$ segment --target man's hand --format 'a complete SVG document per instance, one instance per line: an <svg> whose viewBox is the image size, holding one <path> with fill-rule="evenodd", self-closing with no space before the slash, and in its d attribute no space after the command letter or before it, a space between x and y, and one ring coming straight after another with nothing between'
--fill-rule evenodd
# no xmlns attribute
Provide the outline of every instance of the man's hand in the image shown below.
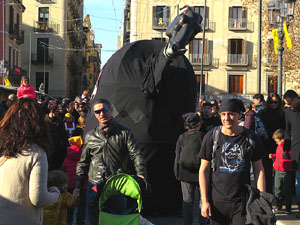
<svg viewBox="0 0 300 225"><path fill-rule="evenodd" d="M75 188L73 192L73 194L72 199L74 203L78 203L79 201L80 193L80 189L79 188Z"/></svg>
<svg viewBox="0 0 300 225"><path fill-rule="evenodd" d="M211 207L209 202L202 202L201 205L201 215L206 218L210 218L211 216Z"/></svg>
<svg viewBox="0 0 300 225"><path fill-rule="evenodd" d="M139 177L143 179L144 181L145 179L146 178L142 175L136 175Z"/></svg>

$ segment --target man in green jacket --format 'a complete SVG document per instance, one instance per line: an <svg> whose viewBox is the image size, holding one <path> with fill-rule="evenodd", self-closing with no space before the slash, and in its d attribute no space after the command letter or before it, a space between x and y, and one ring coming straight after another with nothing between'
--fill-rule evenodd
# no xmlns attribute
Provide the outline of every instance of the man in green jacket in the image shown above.
<svg viewBox="0 0 300 225"><path fill-rule="evenodd" d="M81 157L77 165L76 174L76 185L73 194L73 196L77 201L82 191L85 180L88 176L87 199L88 215L92 225L98 224L98 215L97 210L89 207L89 203L94 200L96 193L92 188L108 177L118 172L128 172L127 167L128 157L133 161L137 176L146 179L146 169L143 154L136 138L130 129L119 124L112 116L113 110L108 100L104 99L99 99L93 105L94 115L99 122L99 126L87 133L85 138ZM126 203L120 198L112 200L112 203L115 207L117 202L119 209L125 207ZM125 204L121 204L122 201Z"/></svg>

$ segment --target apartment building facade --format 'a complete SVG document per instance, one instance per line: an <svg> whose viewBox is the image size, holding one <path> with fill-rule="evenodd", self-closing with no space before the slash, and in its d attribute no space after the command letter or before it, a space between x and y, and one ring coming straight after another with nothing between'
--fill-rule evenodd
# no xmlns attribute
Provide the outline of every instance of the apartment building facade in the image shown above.
<svg viewBox="0 0 300 225"><path fill-rule="evenodd" d="M30 80L30 84L34 86L36 90L42 89L48 94L59 97L72 97L81 93L82 61L82 44L83 40L82 29L83 7L83 0L24 0L23 3L27 10L23 16L23 28L25 31L25 44L23 47L22 64L23 68L27 70Z"/></svg>
<svg viewBox="0 0 300 225"><path fill-rule="evenodd" d="M22 19L25 8L21 0L0 0L0 31L1 29L0 38L0 63L1 61L0 70L0 85L4 84L3 76L7 76L12 84L19 84L21 75L27 74L21 67L22 48L21 47L24 42L24 32L22 29Z"/></svg>
<svg viewBox="0 0 300 225"><path fill-rule="evenodd" d="M258 46L258 5L248 5L242 0L216 0L212 1L207 1L207 5L205 13L205 39L202 33L197 34L194 40L186 47L188 50L186 55L194 69L197 80L198 92L200 89L201 65L203 59L202 93L215 96L227 94L244 96L249 98L258 92L257 58ZM195 12L199 12L204 18L204 0L184 0L180 1L170 0L153 0L147 1L137 0L133 1L127 0L124 7L123 33L120 36L119 43L120 47L124 44L138 40L147 39L151 39L160 40L164 42L168 41L165 31L169 25L180 12L180 8L186 5L191 6ZM276 78L272 69L268 67L267 62L268 58L264 57L262 61L261 84L261 93L266 94L276 90ZM204 53L202 58L202 42L204 42ZM269 44L271 38L268 38L264 44Z"/></svg>
<svg viewBox="0 0 300 225"><path fill-rule="evenodd" d="M95 84L100 71L101 65L101 51L102 45L100 44L96 44L95 41L95 36L94 31L92 28L89 14L87 15L86 15L83 21L83 50L84 48L83 57L83 71L82 84L82 88L89 91L89 93L92 93Z"/></svg>

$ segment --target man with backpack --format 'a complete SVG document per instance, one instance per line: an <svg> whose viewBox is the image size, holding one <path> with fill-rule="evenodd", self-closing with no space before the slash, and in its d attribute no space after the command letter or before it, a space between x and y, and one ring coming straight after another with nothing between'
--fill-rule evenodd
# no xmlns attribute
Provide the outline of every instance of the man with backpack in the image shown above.
<svg viewBox="0 0 300 225"><path fill-rule="evenodd" d="M184 225L193 225L193 204L195 197L195 192L197 191L199 195L198 173L200 165L200 159L197 157L199 153L201 146L203 136L203 132L199 131L200 127L201 127L203 122L198 114L190 112L182 115L184 122L184 126L187 131L180 135L177 141L175 155L174 172L176 179L180 181L181 185L183 200L182 206L183 212ZM199 200L199 225L206 224L207 220L201 216L200 208L201 206Z"/></svg>
<svg viewBox="0 0 300 225"><path fill-rule="evenodd" d="M223 100L219 111L220 113L222 125L213 129L206 134L203 140L199 156L201 159L201 163L199 173L199 179L201 194L201 202L202 200L201 212L203 217L210 218L210 225L224 225L228 224L237 225L245 224L246 219L245 206L244 202L246 190L246 184L250 184L250 175L251 161L253 166L254 176L257 184L257 188L261 191L265 191L265 184L264 171L261 158L263 150L263 145L257 136L251 131L243 127L238 125L238 121L241 116L241 113L245 111L242 101L234 99Z"/></svg>

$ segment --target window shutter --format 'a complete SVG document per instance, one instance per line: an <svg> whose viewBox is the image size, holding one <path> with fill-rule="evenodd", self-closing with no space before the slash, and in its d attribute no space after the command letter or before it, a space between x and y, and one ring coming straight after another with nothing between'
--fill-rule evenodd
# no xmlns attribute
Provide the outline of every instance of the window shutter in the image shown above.
<svg viewBox="0 0 300 225"><path fill-rule="evenodd" d="M153 20L153 26L156 26L156 20L157 22L156 13L156 6L153 6L152 8L152 12L153 18L152 16Z"/></svg>
<svg viewBox="0 0 300 225"><path fill-rule="evenodd" d="M233 18L233 7L229 7L229 18Z"/></svg>
<svg viewBox="0 0 300 225"><path fill-rule="evenodd" d="M246 53L246 40L243 39L242 42L242 55L245 55Z"/></svg>
<svg viewBox="0 0 300 225"><path fill-rule="evenodd" d="M209 52L209 43L208 39L205 39L204 42L204 54L208 54Z"/></svg>
<svg viewBox="0 0 300 225"><path fill-rule="evenodd" d="M170 22L170 7L168 6L166 6L166 21L165 21L167 26L169 26Z"/></svg>
<svg viewBox="0 0 300 225"><path fill-rule="evenodd" d="M228 39L228 54L231 54L231 39Z"/></svg>
<svg viewBox="0 0 300 225"><path fill-rule="evenodd" d="M209 7L206 7L206 17L208 21L209 18Z"/></svg>
<svg viewBox="0 0 300 225"><path fill-rule="evenodd" d="M247 19L247 9L248 8L244 7L242 9L242 19Z"/></svg>

